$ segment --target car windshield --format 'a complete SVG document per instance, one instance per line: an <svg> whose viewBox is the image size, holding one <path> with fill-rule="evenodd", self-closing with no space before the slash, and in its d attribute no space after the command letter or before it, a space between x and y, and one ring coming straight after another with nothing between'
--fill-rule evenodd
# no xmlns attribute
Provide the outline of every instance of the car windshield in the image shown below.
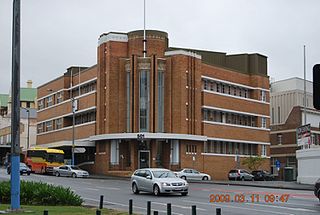
<svg viewBox="0 0 320 215"><path fill-rule="evenodd" d="M27 167L25 163L20 163L20 167Z"/></svg>
<svg viewBox="0 0 320 215"><path fill-rule="evenodd" d="M152 171L155 178L176 178L176 176L173 172L169 171Z"/></svg>
<svg viewBox="0 0 320 215"><path fill-rule="evenodd" d="M70 166L71 169L76 170L82 170L78 167L74 166Z"/></svg>

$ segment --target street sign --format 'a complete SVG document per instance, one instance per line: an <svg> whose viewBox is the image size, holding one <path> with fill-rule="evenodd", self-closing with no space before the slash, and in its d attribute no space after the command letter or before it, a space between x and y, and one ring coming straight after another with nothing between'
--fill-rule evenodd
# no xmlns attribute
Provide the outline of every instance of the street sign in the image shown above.
<svg viewBox="0 0 320 215"><path fill-rule="evenodd" d="M281 164L279 160L278 161L277 159L275 163L277 168L280 168Z"/></svg>
<svg viewBox="0 0 320 215"><path fill-rule="evenodd" d="M74 153L85 153L86 151L86 149L84 148L74 148Z"/></svg>
<svg viewBox="0 0 320 215"><path fill-rule="evenodd" d="M297 143L298 146L311 144L311 124L309 124L301 126L296 129Z"/></svg>

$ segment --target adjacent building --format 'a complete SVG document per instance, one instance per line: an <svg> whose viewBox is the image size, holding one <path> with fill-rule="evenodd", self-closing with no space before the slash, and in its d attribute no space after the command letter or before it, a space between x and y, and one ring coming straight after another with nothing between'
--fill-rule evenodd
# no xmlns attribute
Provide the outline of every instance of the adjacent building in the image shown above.
<svg viewBox="0 0 320 215"><path fill-rule="evenodd" d="M270 134L269 78L267 72L267 57L259 54L248 54L228 55L224 53L192 49L169 47L167 32L148 30L146 34L146 50L143 49L143 31L135 31L127 33L112 32L101 35L98 41L97 55L97 64L89 68L79 67L71 67L61 76L43 85L38 88L38 125L37 144L44 146L64 149L69 159L72 147L85 148L85 153L76 153L76 163L85 162L92 165L91 171L101 174L128 175L137 168L150 167L163 167L171 169L190 167L209 173L214 179L226 179L230 168L243 167L240 162L245 158L251 156L262 156L266 158L262 168L269 170L270 166L269 156ZM72 110L72 102L76 107Z"/></svg>
<svg viewBox="0 0 320 215"><path fill-rule="evenodd" d="M21 152L26 151L28 147L36 146L36 138L37 108L36 110L37 102L37 89L32 87L32 82L30 79L27 83L27 87L21 87L20 92L20 142ZM1 94L0 97L0 163L2 163L5 155L11 151L11 114L12 110L11 101L11 94Z"/></svg>
<svg viewBox="0 0 320 215"><path fill-rule="evenodd" d="M296 154L296 150L299 149L297 142L296 129L304 124L304 79L296 78L292 78L271 83L270 103L271 123L271 167L274 174L278 176L279 179L292 180L296 180L298 175L299 175L297 158ZM311 123L311 134L310 145L319 145L320 141L319 120L320 112L313 108L313 98L312 94L313 90L311 81L306 81L306 120L307 124ZM276 163L280 162L280 168L277 168Z"/></svg>

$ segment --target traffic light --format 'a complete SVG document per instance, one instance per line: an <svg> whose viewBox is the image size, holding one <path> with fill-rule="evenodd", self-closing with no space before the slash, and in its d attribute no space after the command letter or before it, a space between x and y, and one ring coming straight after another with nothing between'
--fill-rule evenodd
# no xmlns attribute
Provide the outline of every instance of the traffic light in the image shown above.
<svg viewBox="0 0 320 215"><path fill-rule="evenodd" d="M318 110L320 110L320 64L315 64L313 68L313 100L314 108Z"/></svg>

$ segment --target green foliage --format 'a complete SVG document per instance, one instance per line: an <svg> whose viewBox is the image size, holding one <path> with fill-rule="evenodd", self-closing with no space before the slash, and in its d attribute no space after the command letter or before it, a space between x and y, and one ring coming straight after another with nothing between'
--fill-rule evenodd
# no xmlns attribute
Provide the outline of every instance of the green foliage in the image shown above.
<svg viewBox="0 0 320 215"><path fill-rule="evenodd" d="M83 201L80 196L76 194L69 188L65 188L61 186L56 186L40 182L35 182L21 181L20 192L20 198L21 204L32 205L63 205L80 206ZM0 183L0 203L10 203L11 194L10 191L10 181L4 181Z"/></svg>
<svg viewBox="0 0 320 215"><path fill-rule="evenodd" d="M242 165L244 165L248 167L251 171L256 170L258 170L262 164L264 162L265 158L263 158L260 156L253 156L255 157L249 156L251 157L246 158L242 161Z"/></svg>

